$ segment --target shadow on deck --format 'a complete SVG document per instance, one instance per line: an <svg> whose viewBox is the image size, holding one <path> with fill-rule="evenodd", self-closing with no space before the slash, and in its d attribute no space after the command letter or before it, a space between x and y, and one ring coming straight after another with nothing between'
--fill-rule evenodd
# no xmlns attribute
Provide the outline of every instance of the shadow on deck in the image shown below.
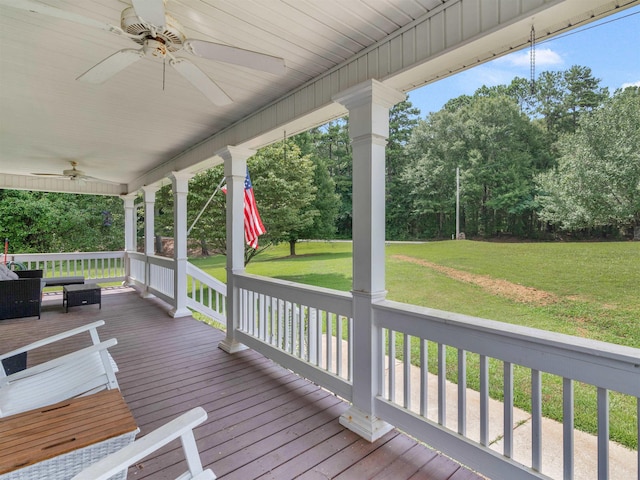
<svg viewBox="0 0 640 480"><path fill-rule="evenodd" d="M171 319L166 312L168 307L156 299L141 299L133 289L114 288L102 290L102 310L96 305L74 307L64 314L61 294L46 294L41 318L13 319L0 321L0 351L4 352L39 339L100 319L107 323L99 329L101 339L116 338L119 342L111 351L119 367L118 379L121 390L140 428L143 435L193 407L202 406L208 413L209 419L194 431L203 463L221 479L383 479L480 479L478 475L395 430L371 444L340 425L337 419L349 406L332 394L279 366L251 349L230 356L217 347L224 333L192 318ZM157 479L174 478L184 470L181 450L173 444L130 469L128 479ZM88 337L55 344L55 353L46 347L29 358L30 365L78 348L80 339L89 342Z"/></svg>

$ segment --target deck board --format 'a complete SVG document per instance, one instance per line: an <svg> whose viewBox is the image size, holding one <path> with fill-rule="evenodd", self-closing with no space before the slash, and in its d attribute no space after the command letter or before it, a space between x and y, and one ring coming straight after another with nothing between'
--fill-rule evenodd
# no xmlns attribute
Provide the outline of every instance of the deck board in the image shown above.
<svg viewBox="0 0 640 480"><path fill-rule="evenodd" d="M102 289L102 310L93 305L70 308L69 313L64 313L61 294L45 295L42 318L13 319L0 321L0 351L5 352L36 340L100 319L107 323L99 329L100 339L117 338L118 344L110 350L120 370L117 376L121 390L143 435L193 407L202 406L208 413L209 419L196 430L196 438L203 463L212 469L220 479L369 479L395 479L469 480L483 478L395 430L373 443L367 442L339 424L338 418L349 406L332 394L279 366L250 349L231 355L216 347L225 334L190 317L174 319L167 315L167 306L157 299L143 299L131 288ZM184 461L178 443L168 446L130 469L129 479L173 479L184 470ZM83 339L68 340L29 356L30 366L89 343L87 334Z"/></svg>

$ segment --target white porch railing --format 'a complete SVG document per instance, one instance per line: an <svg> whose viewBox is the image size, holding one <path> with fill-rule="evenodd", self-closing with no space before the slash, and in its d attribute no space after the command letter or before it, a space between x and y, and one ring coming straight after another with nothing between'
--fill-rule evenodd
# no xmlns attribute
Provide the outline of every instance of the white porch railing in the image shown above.
<svg viewBox="0 0 640 480"><path fill-rule="evenodd" d="M562 478L571 479L578 475L577 456L597 458L597 470L589 474L588 478L615 478L618 466L611 463L609 435L610 392L634 398L636 416L640 416L640 350L404 304L383 300L373 306L371 334L382 342L383 357L371 360L383 374L374 397L375 415L467 465L493 478L546 478L548 465L561 458ZM353 400L353 347L352 294L244 274L234 277L239 288L241 308L236 336L239 341L288 368L348 400ZM11 260L23 263L27 269L42 268L47 276L83 275L92 282L120 281L125 278L126 262L129 261L129 281L173 304L174 269L172 259L135 253L106 252L102 253L12 255ZM188 263L187 306L221 322L225 321L226 285ZM574 424L574 385L576 381L593 386L597 400L598 437L584 450L576 452ZM542 415L544 378L550 375L560 378L563 412L561 439L551 454L544 448L548 440ZM529 433L523 437L514 426L519 420L514 413L514 369L525 369L531 382L517 390L528 392L531 408ZM469 400L472 391L467 389L467 366L470 361L479 363L479 388L477 405ZM500 370L499 381L504 401L496 403L489 396L495 377L490 371ZM632 478L638 477L639 453L630 453L631 463ZM428 351L435 350L435 375L429 372ZM457 372L457 385L446 382L447 372ZM489 444L493 438L500 438L501 452ZM454 350L455 363L447 360L446 350Z"/></svg>
<svg viewBox="0 0 640 480"><path fill-rule="evenodd" d="M10 255L9 260L22 264L27 269L42 269L44 278L53 277L84 276L87 283L108 282L122 282L125 278L125 252L82 252L81 253L19 254Z"/></svg>
<svg viewBox="0 0 640 480"><path fill-rule="evenodd" d="M576 458L597 457L597 470L579 478L610 479L609 450L609 391L635 397L636 410L640 409L640 350L446 312L385 301L374 307L374 326L383 330L389 362L383 390L376 399L376 415L487 475L497 478L547 478L539 474L550 460L543 455L543 446L546 439L542 419L542 373L551 374L562 378L563 417L562 444L553 443L560 451L551 452L551 456L561 457L564 479L574 479ZM597 441L590 452L576 452L574 445L574 381L594 386L597 393ZM526 368L530 377L530 402L532 406L530 433L515 438L517 422L514 418L514 368ZM471 351L478 356L480 372L479 412L470 412L479 417L473 429L475 434L470 434L469 406L466 398L467 356ZM490 361L500 364L503 396L500 426L491 423L489 410ZM457 351L457 386L453 385L458 399L447 399L447 347ZM427 357L430 342L437 351L437 377L429 379ZM502 445L502 456L489 448L489 430L497 427ZM513 460L516 456L515 446L530 453L530 457ZM418 349L414 368L406 359L411 358L411 346ZM428 388L434 388L435 405L429 404ZM401 350L401 355L396 355L396 344Z"/></svg>
<svg viewBox="0 0 640 480"><path fill-rule="evenodd" d="M597 470L582 478L609 479L611 471L619 471L609 461L609 392L615 391L635 398L636 411L640 411L640 350L404 304L384 300L374 306L372 331L384 344L384 357L370 360L379 363L379 371L386 372L380 380L380 391L375 396L375 415L491 478L548 478L549 464L561 462L562 479L574 479L577 456L597 458ZM347 399L352 400L352 358L359 353L352 350L351 294L248 275L236 275L241 297L238 340L284 366ZM581 382L596 387L598 436L588 452L575 450L573 382ZM542 415L542 374L560 376L563 387L561 391L565 422L551 452L543 448L548 441ZM515 435L513 368L528 369L530 377L531 426L530 435ZM478 411L471 412L471 403L467 399L467 361L477 355L480 366ZM494 402L489 395L490 384L489 363L499 363L502 370L503 402ZM446 349L456 349L458 385L447 383ZM427 357L430 343L437 351L437 375L429 375ZM495 437L501 437L502 451L498 452L488 444ZM638 472L638 455L629 454L635 467ZM502 408L495 421L495 403ZM455 390L452 400L446 389ZM625 471L634 470L633 466L624 465ZM520 458L525 450L529 458Z"/></svg>
<svg viewBox="0 0 640 480"><path fill-rule="evenodd" d="M188 288L187 295L187 307L199 312L206 316L224 324L226 321L226 300L227 290L226 285L190 263L187 263L187 284Z"/></svg>
<svg viewBox="0 0 640 480"><path fill-rule="evenodd" d="M352 335L352 303L350 294L341 292L244 274L235 276L240 289L241 303L241 315L237 336L238 340L284 366L347 399L351 400L352 359L353 351L350 347ZM342 347L345 342L348 348Z"/></svg>
<svg viewBox="0 0 640 480"><path fill-rule="evenodd" d="M135 285L145 293L157 296L175 307L174 294L174 259L156 256L150 256L136 252L129 252L128 256L130 273L128 278L129 282ZM187 307L213 319L221 323L225 323L226 317L226 285L190 263L187 263L187 284L186 301Z"/></svg>
<svg viewBox="0 0 640 480"><path fill-rule="evenodd" d="M174 263L173 259L157 256L146 255L142 253L134 252L128 252L129 268L129 274L128 281L135 285L146 293L154 295L160 298L171 305L174 305Z"/></svg>

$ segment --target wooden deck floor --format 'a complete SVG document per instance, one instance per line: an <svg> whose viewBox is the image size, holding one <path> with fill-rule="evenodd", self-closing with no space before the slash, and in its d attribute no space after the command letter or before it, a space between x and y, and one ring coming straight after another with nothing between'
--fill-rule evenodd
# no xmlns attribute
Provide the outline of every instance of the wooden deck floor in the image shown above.
<svg viewBox="0 0 640 480"><path fill-rule="evenodd" d="M142 299L130 288L103 289L102 310L95 305L75 307L64 314L61 295L45 295L42 318L15 319L0 321L0 351L4 352L44 337L102 318L107 324L100 329L101 339L116 338L119 344L111 350L120 370L118 378L122 392L140 428L143 435L192 407L201 406L209 413L208 421L196 429L196 438L203 462L221 479L391 479L474 480L482 477L394 430L372 444L339 425L338 418L349 406L340 399L250 350L230 355L216 347L225 334L192 318L172 319L166 313L166 306L156 299ZM184 470L181 451L176 443L130 469L128 479L173 479ZM29 364L38 363L54 353L44 348L38 354L29 356ZM75 341L56 346L55 355L78 348Z"/></svg>

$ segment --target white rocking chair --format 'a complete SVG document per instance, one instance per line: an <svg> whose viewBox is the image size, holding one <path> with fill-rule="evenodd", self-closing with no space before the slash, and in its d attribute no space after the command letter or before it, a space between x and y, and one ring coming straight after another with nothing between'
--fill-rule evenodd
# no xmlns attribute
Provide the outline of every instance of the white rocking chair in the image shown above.
<svg viewBox="0 0 640 480"><path fill-rule="evenodd" d="M0 361L5 359L84 332L90 332L93 345L24 370L7 375L0 362L0 418L49 405L74 397L94 393L104 389L119 388L115 375L117 367L106 349L118 343L114 338L101 343L97 333L97 327L104 325L104 321L99 321L36 342L5 354L0 355Z"/></svg>
<svg viewBox="0 0 640 480"><path fill-rule="evenodd" d="M200 407L196 407L118 451L102 459L88 467L71 479L74 480L106 480L119 473L176 439L180 438L187 463L188 471L179 476L176 480L214 480L216 477L210 469L203 470L193 431L195 427L203 422L207 417L206 411Z"/></svg>

